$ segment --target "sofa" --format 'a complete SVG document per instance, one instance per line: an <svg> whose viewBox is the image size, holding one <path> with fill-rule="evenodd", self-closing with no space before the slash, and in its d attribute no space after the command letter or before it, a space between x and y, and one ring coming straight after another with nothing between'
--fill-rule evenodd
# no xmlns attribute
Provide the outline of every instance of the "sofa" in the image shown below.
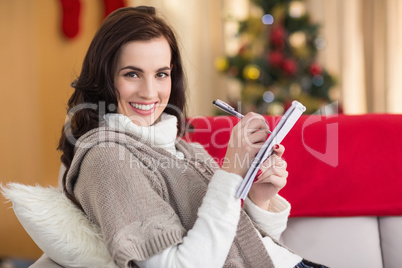
<svg viewBox="0 0 402 268"><path fill-rule="evenodd" d="M402 202L402 142L400 136L402 129L402 115L377 114L355 115L303 115L282 142L286 149L284 157L288 164L289 176L287 186L279 193L291 203L292 208L287 228L281 238L284 244L306 258L334 267L362 267L383 268L399 267L402 263ZM204 118L192 118L193 132L187 135L187 139L201 143L212 156L221 161L225 153L225 146L229 140L230 130L239 119L231 117L216 117ZM266 120L272 128L278 123L280 118L267 116Z"/></svg>
<svg viewBox="0 0 402 268"><path fill-rule="evenodd" d="M282 142L286 149L284 157L288 164L289 175L287 186L279 193L288 200L292 206L287 228L281 237L282 243L306 258L333 267L345 267L386 268L399 267L402 262L402 194L402 145L399 137L402 130L402 115L377 114L355 115L320 115L303 115ZM183 138L189 141L200 143L214 158L220 164L225 153L231 130L239 119L229 116L216 116L214 117L194 117L189 119L187 131ZM44 254L32 267L60 267ZM268 123L272 129L279 122L280 117L265 116Z"/></svg>

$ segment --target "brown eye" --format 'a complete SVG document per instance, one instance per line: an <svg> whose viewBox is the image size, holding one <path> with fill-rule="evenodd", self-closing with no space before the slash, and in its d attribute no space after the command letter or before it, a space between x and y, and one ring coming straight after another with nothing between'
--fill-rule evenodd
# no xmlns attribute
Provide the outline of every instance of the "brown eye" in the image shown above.
<svg viewBox="0 0 402 268"><path fill-rule="evenodd" d="M131 78L139 77L138 76L135 72L129 72L123 75L126 77Z"/></svg>
<svg viewBox="0 0 402 268"><path fill-rule="evenodd" d="M169 76L169 74L162 72L158 73L157 73L156 77L159 78L164 78Z"/></svg>

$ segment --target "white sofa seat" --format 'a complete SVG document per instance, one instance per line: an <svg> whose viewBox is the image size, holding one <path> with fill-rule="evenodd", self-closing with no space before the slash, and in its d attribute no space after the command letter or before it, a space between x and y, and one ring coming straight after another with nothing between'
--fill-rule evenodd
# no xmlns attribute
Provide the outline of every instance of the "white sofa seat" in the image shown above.
<svg viewBox="0 0 402 268"><path fill-rule="evenodd" d="M376 268L393 268L400 267L402 263L402 255L400 254L402 247L402 217L380 217L372 216L370 217L330 217L322 218L318 217L314 218L290 218L286 229L282 236L282 242L287 246L308 259L323 263L333 268L355 267Z"/></svg>

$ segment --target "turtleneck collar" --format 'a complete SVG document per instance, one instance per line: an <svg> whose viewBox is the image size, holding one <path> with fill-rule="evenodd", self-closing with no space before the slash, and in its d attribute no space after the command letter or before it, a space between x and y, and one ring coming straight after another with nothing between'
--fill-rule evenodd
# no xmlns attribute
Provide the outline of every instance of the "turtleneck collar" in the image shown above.
<svg viewBox="0 0 402 268"><path fill-rule="evenodd" d="M177 118L174 116L164 113L163 113L158 121L152 125L147 127L139 126L135 124L126 116L122 114L115 113L111 114L106 114L104 117L107 126L117 129L123 132L129 132L134 133L141 137L145 141L147 141L155 147L162 148L171 153L179 158L184 158L184 155L180 152L176 150L175 144L177 136Z"/></svg>

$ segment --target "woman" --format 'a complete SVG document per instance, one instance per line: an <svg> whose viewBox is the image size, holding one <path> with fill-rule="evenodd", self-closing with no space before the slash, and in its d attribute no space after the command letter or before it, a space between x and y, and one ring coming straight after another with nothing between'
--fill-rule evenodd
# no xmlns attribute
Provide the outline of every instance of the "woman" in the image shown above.
<svg viewBox="0 0 402 268"><path fill-rule="evenodd" d="M220 168L200 146L189 144L176 137L184 130L185 106L185 83L180 54L175 36L170 27L155 14L153 7L120 8L109 16L96 34L87 52L80 75L73 85L75 90L68 103L69 117L60 139L59 148L63 154L61 158L67 169L63 177L64 193L85 212L88 218L99 226L109 251L119 267L293 267L302 265L302 258L283 247L276 241L285 227L290 207L277 193L286 183L287 174L285 161L281 159L285 147L277 144L274 154L263 165L242 209L240 200L234 196L252 160L266 139L268 127L261 115L249 113L233 128L223 166Z"/></svg>

